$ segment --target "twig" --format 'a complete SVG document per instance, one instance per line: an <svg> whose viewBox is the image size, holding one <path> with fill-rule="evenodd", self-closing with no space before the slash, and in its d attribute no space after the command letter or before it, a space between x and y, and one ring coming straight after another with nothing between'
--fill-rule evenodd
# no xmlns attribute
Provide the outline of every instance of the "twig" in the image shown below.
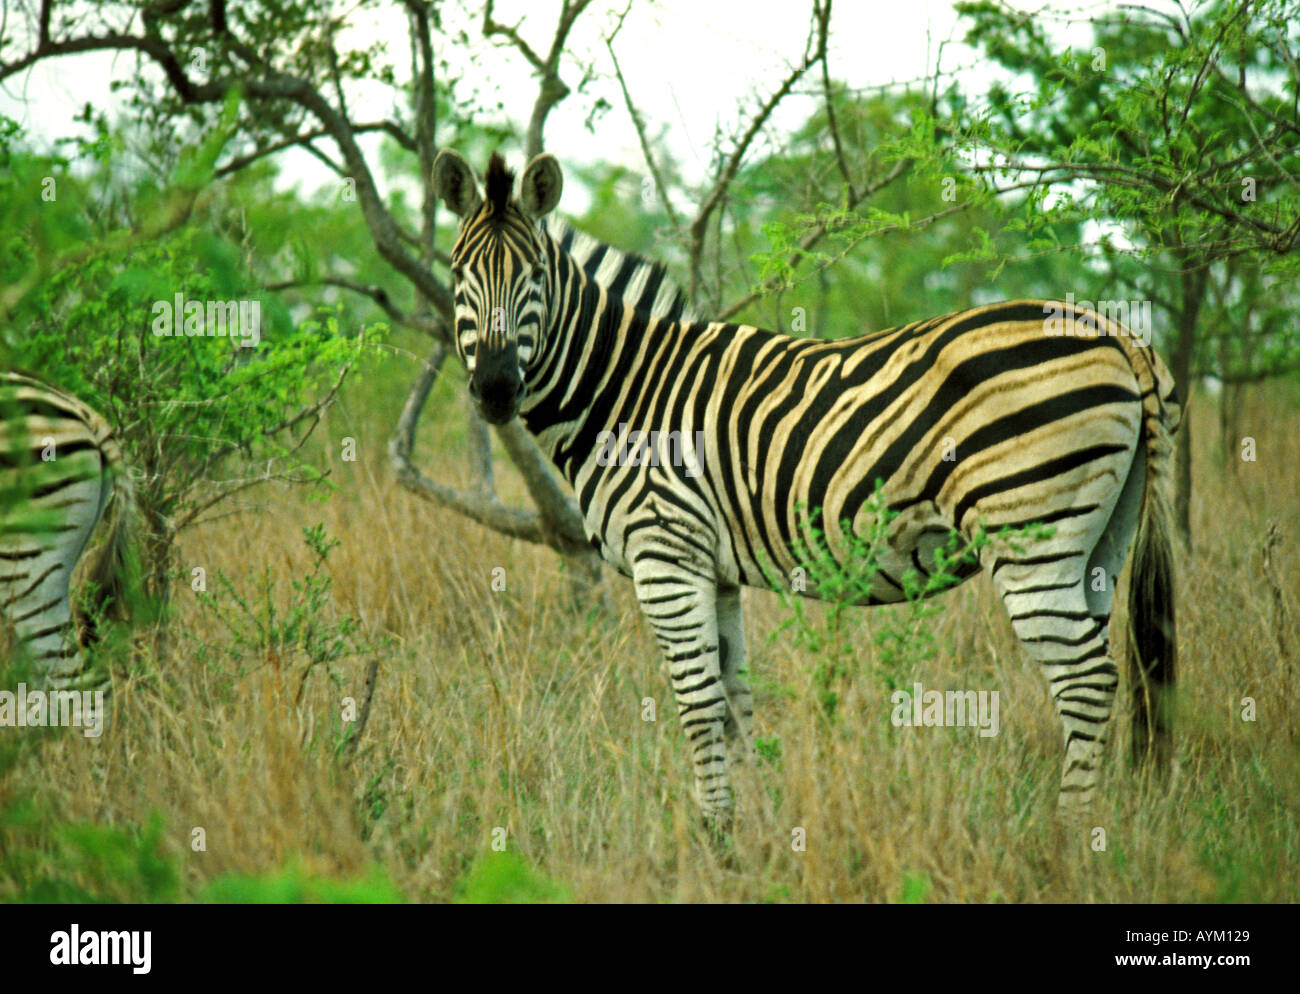
<svg viewBox="0 0 1300 994"><path fill-rule="evenodd" d="M420 331L441 341L450 339L450 332L445 323L438 316L430 315L421 317L402 311L393 303L386 290L378 285L366 284L345 277L327 276L309 280L285 280L266 284L265 289L275 292L312 285L336 286L369 297L387 314L394 323Z"/></svg>
<svg viewBox="0 0 1300 994"><path fill-rule="evenodd" d="M356 753L359 741L366 727L377 682L378 670L378 659L371 658L366 665L366 672L358 714L342 752L344 762L350 762Z"/></svg>
<svg viewBox="0 0 1300 994"><path fill-rule="evenodd" d="M843 149L834 106L834 95L832 89L828 63L828 47L824 43L820 48L818 60L822 68L823 86L828 124L831 133L838 166L848 189L850 200L857 201L855 185ZM818 21L820 36L824 39L828 34L832 0L825 0L814 5L814 13Z"/></svg>

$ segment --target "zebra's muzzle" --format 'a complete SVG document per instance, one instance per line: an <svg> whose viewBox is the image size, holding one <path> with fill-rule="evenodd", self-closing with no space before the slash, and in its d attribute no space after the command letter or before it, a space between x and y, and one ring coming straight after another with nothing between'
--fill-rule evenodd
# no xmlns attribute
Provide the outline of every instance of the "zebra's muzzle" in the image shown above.
<svg viewBox="0 0 1300 994"><path fill-rule="evenodd" d="M514 417L518 410L523 383L513 349L508 356L492 357L495 361L484 361L487 357L481 356L468 387L485 421L493 425L502 425Z"/></svg>

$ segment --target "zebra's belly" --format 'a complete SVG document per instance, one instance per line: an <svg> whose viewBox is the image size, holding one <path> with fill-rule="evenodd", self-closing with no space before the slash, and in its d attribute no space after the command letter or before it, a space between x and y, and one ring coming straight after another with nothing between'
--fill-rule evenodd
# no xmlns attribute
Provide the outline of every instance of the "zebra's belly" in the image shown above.
<svg viewBox="0 0 1300 994"><path fill-rule="evenodd" d="M871 515L861 515L850 530L836 528L825 529L809 523L788 539L770 544L754 558L762 560L781 559L780 568L750 563L743 570L743 583L770 589L778 585L811 598L862 604L894 603L941 593L979 571L978 559L968 542L934 504L926 501L884 521Z"/></svg>

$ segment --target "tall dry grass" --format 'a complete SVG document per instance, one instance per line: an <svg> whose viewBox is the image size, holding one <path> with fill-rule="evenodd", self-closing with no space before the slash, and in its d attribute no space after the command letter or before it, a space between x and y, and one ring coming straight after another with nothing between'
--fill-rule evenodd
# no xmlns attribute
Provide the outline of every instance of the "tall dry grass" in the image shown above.
<svg viewBox="0 0 1300 994"><path fill-rule="evenodd" d="M1126 724L1121 718L1098 804L1084 822L1063 823L1054 812L1061 736L1040 675L1023 658L987 581L980 576L943 598L944 612L932 621L939 649L908 673L929 688L998 690L1001 733L988 739L969 729L892 729L884 690L865 668L846 691L838 724L823 722L811 683L812 664L787 635L768 640L782 617L775 597L759 590L744 594L758 732L771 756L739 772L739 815L728 840L716 844L701 827L690 794L689 759L656 648L625 579L609 575L610 612L574 610L560 560L548 550L510 541L395 488L384 461L385 422L359 380L322 430L338 491L326 504L269 485L231 514L186 536L179 566L223 573L256 602L257 577L270 568L281 610L310 562L300 529L319 520L342 544L329 559L335 612L355 614L367 639L387 639L368 725L351 762L336 755L343 697L360 695L366 656L345 658L332 667L340 683L295 655L231 654L229 633L181 582L177 589L167 658L148 657L116 678L114 727L100 740L60 734L23 760L7 784L67 821L131 825L160 812L168 831L162 847L181 867L183 895L226 873L266 873L294 860L309 873L355 876L377 863L409 900L447 901L501 828L509 846L579 901L892 901L1057 902L1292 901L1300 883L1300 761L1294 654L1300 642L1300 436L1296 406L1261 390L1249 395L1239 421L1258 443L1258 461L1219 460L1212 399L1194 402L1194 548L1178 557L1180 684L1175 771L1169 782L1143 783L1126 764ZM444 481L459 482L463 461L453 408L424 427L420 462ZM864 646L890 617L884 608L854 613ZM1277 590L1260 563L1269 522L1287 539L1270 552ZM358 439L358 462L342 463L333 454L344 435ZM1257 702L1257 721L1241 720L1244 697ZM195 826L206 830L206 852L190 847ZM505 568L506 590L492 590L492 568ZM642 720L646 697L657 703L657 722ZM516 480L502 478L507 498L521 499ZM803 852L791 847L797 827L807 836Z"/></svg>

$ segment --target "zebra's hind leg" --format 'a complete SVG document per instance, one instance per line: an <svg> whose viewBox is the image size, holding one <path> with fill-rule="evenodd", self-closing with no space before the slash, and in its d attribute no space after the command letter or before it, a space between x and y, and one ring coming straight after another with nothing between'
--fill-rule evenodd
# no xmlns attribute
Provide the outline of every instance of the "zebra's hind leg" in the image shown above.
<svg viewBox="0 0 1300 994"><path fill-rule="evenodd" d="M1085 809L1093 799L1109 735L1118 682L1118 669L1110 650L1109 619L1114 592L1110 546L1098 542L1111 520L1111 507L1094 505L1056 522L1054 535L1043 543L1030 542L1021 553L1002 551L993 554L991 566L994 584L1002 598L1016 634L1030 658L1040 664L1064 732L1064 756L1058 803L1062 809ZM1093 570L1095 557L1101 572Z"/></svg>
<svg viewBox="0 0 1300 994"><path fill-rule="evenodd" d="M729 711L722 676L719 643L716 582L695 572L687 562L675 561L657 548L632 560L634 585L641 609L651 626L666 661L680 719L692 753L696 797L706 820L717 829L729 825L733 806L733 793L728 775L725 725Z"/></svg>
<svg viewBox="0 0 1300 994"><path fill-rule="evenodd" d="M1107 622L1091 615L1082 579L1018 584L997 583L1017 636L1030 657L1041 665L1064 733L1064 759L1058 801L1061 808L1086 807L1093 798L1109 732L1118 681L1118 669L1110 653Z"/></svg>

